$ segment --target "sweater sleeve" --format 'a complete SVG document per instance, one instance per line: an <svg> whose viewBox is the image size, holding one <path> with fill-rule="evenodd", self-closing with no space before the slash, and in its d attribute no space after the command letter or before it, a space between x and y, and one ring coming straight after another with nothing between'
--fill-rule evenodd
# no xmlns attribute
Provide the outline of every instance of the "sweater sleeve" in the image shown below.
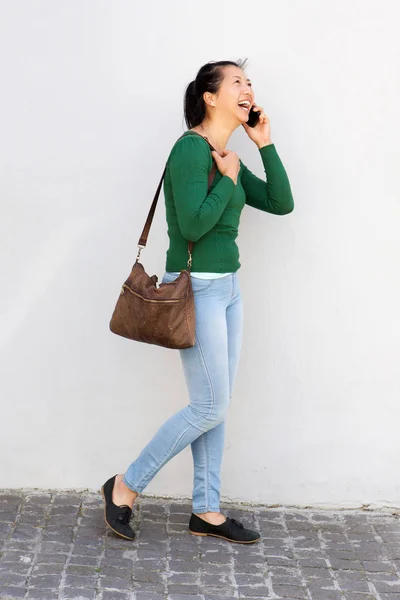
<svg viewBox="0 0 400 600"><path fill-rule="evenodd" d="M294 208L294 202L289 181L284 167L273 143L259 148L267 180L265 181L254 174L240 161L242 169L241 177L241 181L246 197L246 204L260 210L278 215L283 215L291 212Z"/></svg>
<svg viewBox="0 0 400 600"><path fill-rule="evenodd" d="M222 215L236 187L234 181L228 176L223 176L208 195L208 178L213 162L207 142L200 137L191 135L184 137L177 142L172 151L168 162L172 188L178 223L181 233L187 240L195 242L215 226Z"/></svg>

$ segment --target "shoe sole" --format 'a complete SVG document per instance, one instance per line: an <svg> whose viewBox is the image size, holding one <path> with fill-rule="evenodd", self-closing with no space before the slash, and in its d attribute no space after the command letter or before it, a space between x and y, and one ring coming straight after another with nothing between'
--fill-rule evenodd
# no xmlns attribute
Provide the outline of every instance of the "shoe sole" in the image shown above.
<svg viewBox="0 0 400 600"><path fill-rule="evenodd" d="M135 538L128 537L117 531L108 523L106 516L106 500L104 492L104 486L102 486L101 489L101 493L104 500L104 518L107 525L110 529L120 537L133 541Z"/></svg>
<svg viewBox="0 0 400 600"><path fill-rule="evenodd" d="M200 536L211 536L219 538L224 539L233 543L248 544L254 543L260 540L262 538L258 538L254 540L247 541L233 540L224 536L216 534L208 533L203 533L195 532L189 529L189 533L193 535Z"/></svg>

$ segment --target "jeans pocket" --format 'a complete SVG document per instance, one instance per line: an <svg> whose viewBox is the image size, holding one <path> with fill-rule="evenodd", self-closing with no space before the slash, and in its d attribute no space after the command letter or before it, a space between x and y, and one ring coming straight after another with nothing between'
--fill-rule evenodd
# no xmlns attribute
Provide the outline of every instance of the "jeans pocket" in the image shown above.
<svg viewBox="0 0 400 600"><path fill-rule="evenodd" d="M209 290L212 285L215 281L215 279L206 279L195 277L191 277L192 288L194 293L194 294L203 292Z"/></svg>
<svg viewBox="0 0 400 600"><path fill-rule="evenodd" d="M206 279L195 277L191 277L191 282L194 295L200 293L206 291L211 287L215 280L216 279ZM169 283L176 280L180 274L172 274L169 272L165 272L162 278L161 283Z"/></svg>

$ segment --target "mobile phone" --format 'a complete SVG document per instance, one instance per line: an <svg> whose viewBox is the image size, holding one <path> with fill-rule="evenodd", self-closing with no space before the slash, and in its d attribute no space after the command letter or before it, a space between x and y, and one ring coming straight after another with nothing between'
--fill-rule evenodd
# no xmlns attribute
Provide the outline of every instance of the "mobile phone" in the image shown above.
<svg viewBox="0 0 400 600"><path fill-rule="evenodd" d="M261 112L259 111L255 111L252 106L249 113L249 119L248 117L247 125L251 127L255 127L258 122Z"/></svg>

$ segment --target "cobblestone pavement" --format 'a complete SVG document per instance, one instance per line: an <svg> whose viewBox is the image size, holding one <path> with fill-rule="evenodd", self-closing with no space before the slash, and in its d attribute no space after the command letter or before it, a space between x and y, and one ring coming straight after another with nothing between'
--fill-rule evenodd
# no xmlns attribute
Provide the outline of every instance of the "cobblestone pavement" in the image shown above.
<svg viewBox="0 0 400 600"><path fill-rule="evenodd" d="M397 513L356 510L330 511L256 507L222 503L222 510L226 515L239 519L246 525L262 532L262 541L251 545L234 544L217 538L192 536L187 532L191 503L140 497L135 506L132 524L137 533L135 541L120 539L105 526L103 501L100 493L63 493L26 490L0 492L0 598L48 600L225 600L236 598L280 598L318 600L400 600L400 522Z"/></svg>

